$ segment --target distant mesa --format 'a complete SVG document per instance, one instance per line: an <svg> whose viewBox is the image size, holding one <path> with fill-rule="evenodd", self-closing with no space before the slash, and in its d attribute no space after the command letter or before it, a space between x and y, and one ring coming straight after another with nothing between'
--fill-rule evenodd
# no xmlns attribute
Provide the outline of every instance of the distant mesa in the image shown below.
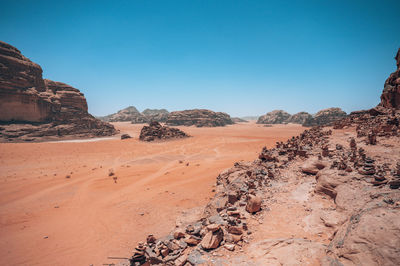
<svg viewBox="0 0 400 266"><path fill-rule="evenodd" d="M316 113L313 117L306 120L303 124L303 126L319 126L328 125L338 120L345 118L348 115L342 109L338 108L327 108L329 109L324 109Z"/></svg>
<svg viewBox="0 0 400 266"><path fill-rule="evenodd" d="M234 123L246 123L250 121L237 117L233 117L232 120Z"/></svg>
<svg viewBox="0 0 400 266"><path fill-rule="evenodd" d="M258 118L257 124L280 124L287 123L287 121L290 117L291 115L288 113L282 110L274 110Z"/></svg>
<svg viewBox="0 0 400 266"><path fill-rule="evenodd" d="M147 123L153 121L162 122L166 122L169 112L165 109L145 109L141 114L134 106L130 106L126 108L121 110L116 113L108 115L103 117L99 117L101 120L109 122L126 122L128 121L134 124Z"/></svg>
<svg viewBox="0 0 400 266"><path fill-rule="evenodd" d="M149 126L144 126L141 131L139 138L142 141L148 141L148 142L157 140L161 140L176 139L190 137L186 133L179 129L175 128L171 128L166 126L162 126L159 122L153 121L151 122L150 122Z"/></svg>
<svg viewBox="0 0 400 266"><path fill-rule="evenodd" d="M282 110L275 110L264 115L259 117L257 124L285 124L290 123L301 124L304 126L319 126L331 124L333 122L343 118L347 115L344 111L339 108L329 108L320 111L313 116L306 112L300 112L292 115Z"/></svg>
<svg viewBox="0 0 400 266"><path fill-rule="evenodd" d="M385 82L383 91L381 95L381 101L379 105L388 108L400 109L400 48L399 48L395 57L397 69L395 72L391 73L389 77Z"/></svg>
<svg viewBox="0 0 400 266"><path fill-rule="evenodd" d="M34 63L20 53L18 49L4 42L0 42L0 122L2 125L0 128L0 140L17 141L36 141L56 137L74 136L79 137L109 136L117 133L117 131L111 124L105 123L97 119L88 113L88 108L86 100L83 94L77 89L67 84L53 81L42 78L42 69L38 64Z"/></svg>
<svg viewBox="0 0 400 266"><path fill-rule="evenodd" d="M221 112L215 112L210 110L202 109L195 109L191 110L177 111L170 113L166 122L167 125L176 126L191 126L193 125L197 127L216 127L229 125L234 123L229 115L225 113Z"/></svg>

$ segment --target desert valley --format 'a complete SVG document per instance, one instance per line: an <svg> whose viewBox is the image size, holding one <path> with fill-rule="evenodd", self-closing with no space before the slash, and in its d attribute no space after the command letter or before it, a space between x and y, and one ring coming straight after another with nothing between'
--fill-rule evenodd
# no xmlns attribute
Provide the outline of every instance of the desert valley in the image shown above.
<svg viewBox="0 0 400 266"><path fill-rule="evenodd" d="M345 66L354 59L340 54L338 64L334 55L319 54L319 46L313 49L297 46L286 57L278 56L279 47L268 39L247 40L238 46L233 42L221 49L244 65L227 63L213 69L212 47L199 48L196 39L181 39L198 48L188 51L184 48L158 44L162 31L151 25L169 25L169 31L179 24L179 32L192 32L173 19L158 20L157 16L141 17L141 12L154 14L136 2L132 11L137 13L115 18L125 30L147 28L135 36L135 50L125 38L127 31L123 31L120 39L101 34L102 43L94 42L84 30L71 40L81 42L91 49L81 50L69 42L60 53L82 60L72 66L83 74L68 70L68 66L45 52L40 56L34 53L45 49L24 50L6 39L0 45L0 265L97 265L120 266L157 265L179 266L214 265L222 266L299 265L347 266L354 265L400 265L400 47L390 52L390 71L383 75L381 67L375 77L382 86L370 105L371 91L354 95L341 87L358 73L363 79L375 75ZM239 14L249 12L247 23L255 27L242 27L231 21L233 32L265 31L270 10L227 5ZM224 29L213 26L226 23L226 17L208 27L205 19L195 31L204 37L214 31L216 40ZM90 20L66 28L76 30L86 24L97 30L97 15L94 11ZM265 59L258 53L252 54L253 45L273 45ZM48 70L37 58L60 67L61 75ZM278 26L277 44L285 47L286 38ZM138 83L124 84L135 71L142 73L134 76ZM339 51L344 37L339 35L335 48ZM66 77L74 82L53 81L58 76ZM189 6L184 10L190 18L196 13ZM197 77L210 84L209 88L195 82ZM229 34L225 32L219 41L226 44ZM301 30L308 29L310 19L308 15ZM174 45L180 43L172 30L171 38ZM238 55L233 51L248 51L249 57ZM273 73L275 68L285 70L275 78ZM75 85L93 83L89 90ZM313 64L324 61L324 71ZM385 57L368 64L383 64ZM290 21L290 25L301 24L302 19ZM394 46L380 44L380 51ZM263 110L264 114L255 116L253 110ZM107 75L101 74L102 64L107 68ZM124 15L125 10L118 5L118 14ZM251 79L257 76L266 76L253 83ZM259 22L252 15L262 12ZM154 70L164 63L164 72ZM357 58L358 43L352 51ZM108 39L119 44L110 47ZM123 52L128 45L132 55ZM119 28L110 26L113 35ZM152 40L148 32L157 32ZM354 106L368 106L358 111ZM175 90L177 83L184 87ZM334 63L338 71L332 73ZM198 25L195 20L187 25ZM300 60L293 54L302 54ZM175 48L177 53L168 57ZM366 63L358 59L359 66ZM276 58L275 65L268 65Z"/></svg>

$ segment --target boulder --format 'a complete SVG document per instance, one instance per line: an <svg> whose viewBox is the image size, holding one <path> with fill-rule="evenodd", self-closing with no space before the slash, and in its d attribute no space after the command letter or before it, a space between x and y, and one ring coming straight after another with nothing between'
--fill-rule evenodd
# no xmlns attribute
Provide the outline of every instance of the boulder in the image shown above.
<svg viewBox="0 0 400 266"><path fill-rule="evenodd" d="M260 211L261 207L261 205L262 201L260 197L253 195L250 194L248 197L246 208L246 211L250 213L254 213Z"/></svg>
<svg viewBox="0 0 400 266"><path fill-rule="evenodd" d="M218 247L220 243L223 239L223 230L221 229L219 229L215 231L209 231L204 237L200 244L201 244L202 247L207 250L210 249L214 249Z"/></svg>

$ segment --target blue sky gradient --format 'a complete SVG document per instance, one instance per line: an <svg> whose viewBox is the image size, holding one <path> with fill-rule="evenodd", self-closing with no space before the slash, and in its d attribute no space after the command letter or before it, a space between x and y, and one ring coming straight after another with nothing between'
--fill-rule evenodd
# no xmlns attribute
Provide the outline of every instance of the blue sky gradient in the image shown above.
<svg viewBox="0 0 400 266"><path fill-rule="evenodd" d="M164 1L18 1L1 1L0 22L0 39L17 47L26 56L42 66L44 78L67 83L81 90L87 98L90 112L95 115L106 115L133 104L140 110L147 108L165 108L171 111L196 108L204 108L227 112L233 116L260 115L275 109L284 109L291 113L306 111L313 113L327 107L342 107L346 112L373 107L378 103L385 79L395 70L394 56L400 45L400 0L367 1L327 1L220 1L216 0Z"/></svg>

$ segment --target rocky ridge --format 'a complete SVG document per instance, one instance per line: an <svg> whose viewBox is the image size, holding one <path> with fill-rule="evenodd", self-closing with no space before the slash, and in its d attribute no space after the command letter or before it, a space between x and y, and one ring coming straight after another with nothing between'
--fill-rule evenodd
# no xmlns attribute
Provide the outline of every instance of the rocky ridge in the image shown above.
<svg viewBox="0 0 400 266"><path fill-rule="evenodd" d="M225 113L221 112L214 112L209 110L203 109L195 109L191 110L177 111L170 113L166 122L167 125L176 126L190 126L194 125L197 127L215 127L229 125L234 123L229 115Z"/></svg>
<svg viewBox="0 0 400 266"><path fill-rule="evenodd" d="M18 49L4 42L0 42L0 124L0 141L37 141L54 138L107 136L112 135L117 133L114 127L95 118L88 113L88 108L86 100L83 94L77 89L64 83L43 79L41 67L22 55Z"/></svg>
<svg viewBox="0 0 400 266"><path fill-rule="evenodd" d="M172 139L185 138L190 136L187 134L179 129L175 128L171 128L166 126L162 126L161 124L156 121L149 122L149 126L144 126L141 131L140 134L139 139L143 141L149 141L147 142L158 140L165 140Z"/></svg>

